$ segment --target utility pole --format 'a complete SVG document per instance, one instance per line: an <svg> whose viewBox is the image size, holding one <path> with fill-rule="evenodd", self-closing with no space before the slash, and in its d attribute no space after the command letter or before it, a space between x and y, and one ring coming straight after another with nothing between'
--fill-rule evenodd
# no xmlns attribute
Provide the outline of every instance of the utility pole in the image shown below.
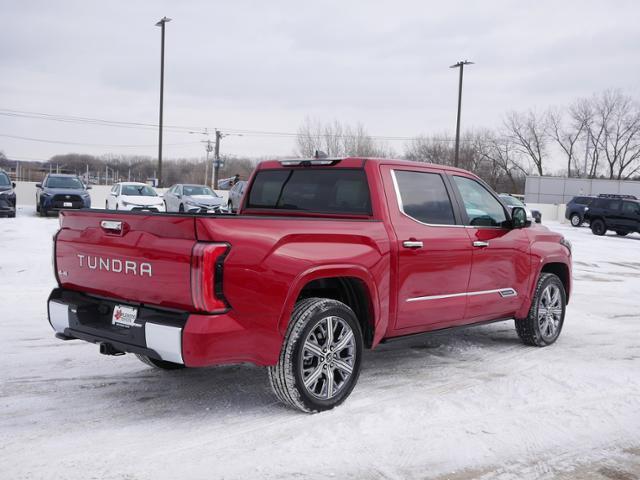
<svg viewBox="0 0 640 480"><path fill-rule="evenodd" d="M204 183L206 186L209 182L208 170L209 166L209 154L213 151L213 147L210 140L208 139L207 138L205 150L206 151L205 170L205 179Z"/></svg>
<svg viewBox="0 0 640 480"><path fill-rule="evenodd" d="M220 141L223 135L217 128L215 131L215 142L214 163L214 167L212 171L212 187L214 190L217 189L217 185L220 165Z"/></svg>
<svg viewBox="0 0 640 480"><path fill-rule="evenodd" d="M459 68L459 81L458 100L457 115L456 130L455 149L454 166L458 168L459 162L459 151L460 131L461 109L462 94L463 74L464 66L473 64L475 62L466 61L460 61L455 64L450 66L450 68Z"/></svg>
<svg viewBox="0 0 640 480"><path fill-rule="evenodd" d="M585 151L584 166L584 172L583 176L584 178L588 178L587 167L589 154L590 146L589 141L590 143L590 131L587 127L586 149Z"/></svg>
<svg viewBox="0 0 640 480"><path fill-rule="evenodd" d="M162 145L163 123L163 101L164 79L164 56L165 34L165 24L172 20L165 16L154 25L161 27L161 60L160 83L160 94L159 117L159 132L158 155L158 187L162 187Z"/></svg>

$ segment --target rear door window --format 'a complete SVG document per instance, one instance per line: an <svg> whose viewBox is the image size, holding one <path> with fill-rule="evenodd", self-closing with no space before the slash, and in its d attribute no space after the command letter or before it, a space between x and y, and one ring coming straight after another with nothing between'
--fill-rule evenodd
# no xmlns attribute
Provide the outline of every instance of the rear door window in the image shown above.
<svg viewBox="0 0 640 480"><path fill-rule="evenodd" d="M250 191L246 208L251 209L268 209L301 211L313 213L352 214L371 215L371 205L369 189L366 174L363 169L329 168L306 168L296 169L261 170L257 173Z"/></svg>
<svg viewBox="0 0 640 480"><path fill-rule="evenodd" d="M422 223L434 225L451 225L456 224L451 200L446 189L442 175L435 173L398 170L394 170L393 173L397 187L401 211L410 217Z"/></svg>

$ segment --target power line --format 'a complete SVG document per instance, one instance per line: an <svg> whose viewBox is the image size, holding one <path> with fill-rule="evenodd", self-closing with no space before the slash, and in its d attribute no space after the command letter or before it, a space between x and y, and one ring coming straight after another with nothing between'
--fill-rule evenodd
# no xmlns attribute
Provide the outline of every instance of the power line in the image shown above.
<svg viewBox="0 0 640 480"><path fill-rule="evenodd" d="M33 112L5 109L0 109L0 116L36 119L60 122L135 129L154 130L158 129L158 124L154 123L121 121L68 115L62 115L39 112ZM227 132L249 137L274 137L295 138L305 135L298 132L286 132L230 128L165 125L163 128L174 133L189 133L195 130L221 130ZM369 138L384 141L412 141L421 139L421 136L401 136L365 135ZM318 133L311 136L323 138L360 138L359 134L350 134ZM431 138L430 141L446 143L456 142L454 138Z"/></svg>
<svg viewBox="0 0 640 480"><path fill-rule="evenodd" d="M71 142L27 137L0 133L0 137L3 137L28 141L57 144L81 146L105 147L116 148L143 148L156 147L158 144L140 144L136 145L118 144L97 144L89 143ZM198 142L182 142L178 143L166 144L167 145L192 145L200 143Z"/></svg>

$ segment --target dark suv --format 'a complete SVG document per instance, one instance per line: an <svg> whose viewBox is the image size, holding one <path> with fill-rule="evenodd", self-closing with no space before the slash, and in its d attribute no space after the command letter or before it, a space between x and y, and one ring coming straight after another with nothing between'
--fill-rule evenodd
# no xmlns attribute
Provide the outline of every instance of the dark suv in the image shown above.
<svg viewBox="0 0 640 480"><path fill-rule="evenodd" d="M567 203L565 213L565 218L569 220L572 226L577 227L581 226L585 219L585 214L594 198L589 196L575 196Z"/></svg>
<svg viewBox="0 0 640 480"><path fill-rule="evenodd" d="M48 174L42 183L36 184L36 211L42 216L47 216L48 212L64 209L78 209L91 207L91 199L88 191L92 186L85 186L83 182L76 175L60 174Z"/></svg>
<svg viewBox="0 0 640 480"><path fill-rule="evenodd" d="M596 235L603 235L609 230L614 230L618 236L624 236L633 232L640 232L640 202L635 197L625 196L614 196L612 195L593 198L591 203L584 215L584 219L590 222L592 232Z"/></svg>
<svg viewBox="0 0 640 480"><path fill-rule="evenodd" d="M16 215L16 204L15 183L11 181L6 172L0 170L0 216L15 217Z"/></svg>

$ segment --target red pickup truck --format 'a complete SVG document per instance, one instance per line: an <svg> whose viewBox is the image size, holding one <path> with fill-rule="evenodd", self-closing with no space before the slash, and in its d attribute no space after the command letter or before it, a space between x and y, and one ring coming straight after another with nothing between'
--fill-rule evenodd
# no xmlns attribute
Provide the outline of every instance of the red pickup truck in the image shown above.
<svg viewBox="0 0 640 480"><path fill-rule="evenodd" d="M61 212L61 227L54 239L54 269L58 283L48 301L49 320L59 339L79 339L99 344L101 353L111 355L133 353L152 366L167 369L245 362L266 366L275 395L284 403L307 412L330 409L346 399L358 379L364 350L392 338L512 318L523 343L542 347L554 343L560 333L571 288L571 244L560 235L542 226L531 226L522 207L510 210L488 186L468 171L438 165L381 159L346 158L261 162L250 180L237 215L198 215L90 210Z"/></svg>

